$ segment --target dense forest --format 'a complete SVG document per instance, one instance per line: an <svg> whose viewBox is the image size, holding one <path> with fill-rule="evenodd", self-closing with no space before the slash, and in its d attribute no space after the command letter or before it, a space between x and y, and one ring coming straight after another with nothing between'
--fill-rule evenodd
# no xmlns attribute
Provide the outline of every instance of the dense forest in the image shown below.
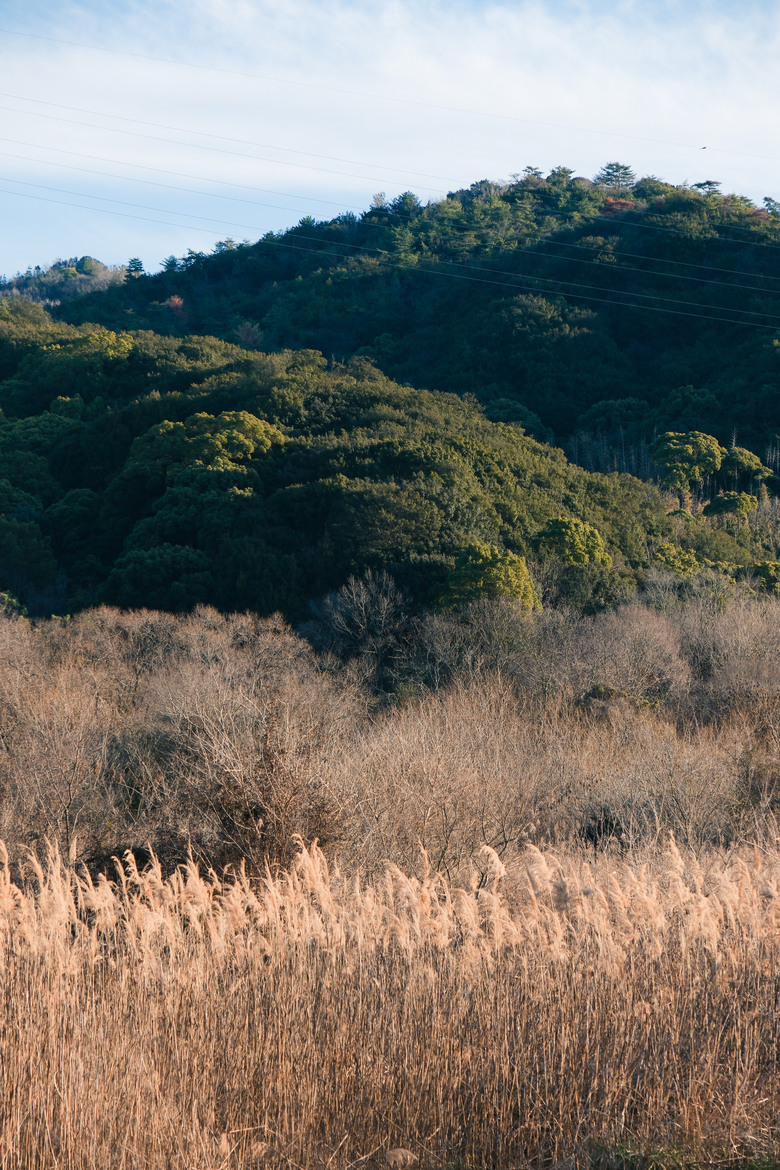
<svg viewBox="0 0 780 1170"><path fill-rule="evenodd" d="M648 177L636 181L629 168L611 163L593 182L560 167L545 178L531 168L507 186L485 181L424 207L411 192L389 203L380 195L363 216L343 215L324 223L307 217L296 227L247 246L223 242L212 256L168 257L159 276L130 280L65 307L69 322L97 321L114 330L143 327L170 334L205 333L267 349L314 348L340 362L356 354L370 357L391 378L414 386L475 395L493 419L519 422L539 438L569 441L577 432L614 442L622 430L620 469L643 472L641 458L622 450L658 431L696 429L712 433L724 444L735 440L762 453L775 442L778 351L773 343L780 321L780 283L776 253L780 245L780 207L769 198L761 209L742 196L721 194L717 182L678 188Z"/></svg>
<svg viewBox="0 0 780 1170"><path fill-rule="evenodd" d="M169 257L158 275L146 276L137 260L115 271L86 256L20 275L0 286L1 587L33 614L71 612L97 602L183 611L199 603L303 619L312 603L364 571L389 572L414 606L452 606L480 596L515 595L528 607L560 602L588 612L632 596L651 573L747 575L773 589L777 580L777 422L780 208L721 193L715 181L677 188L611 163L591 182L560 166L545 178L531 167L506 186L484 181L425 207L410 193L390 202L378 195L365 215L302 223L252 244L220 243L214 253Z"/></svg>

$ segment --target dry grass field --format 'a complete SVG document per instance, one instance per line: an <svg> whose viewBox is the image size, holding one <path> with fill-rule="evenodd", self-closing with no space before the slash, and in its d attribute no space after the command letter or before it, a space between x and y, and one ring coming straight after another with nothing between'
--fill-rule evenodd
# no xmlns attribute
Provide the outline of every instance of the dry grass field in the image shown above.
<svg viewBox="0 0 780 1170"><path fill-rule="evenodd" d="M482 879L459 887L431 871L418 880L389 865L381 879L365 885L331 867L317 847L300 850L290 871L252 883L241 873L220 879L189 864L166 879L155 864L140 873L129 859L112 882L67 870L53 855L22 890L4 868L0 893L1 974L0 1163L5 1167L119 1168L344 1167L371 1164L399 1145L416 1153L421 1164L462 1166L649 1165L640 1155L656 1151L656 1165L722 1164L777 1154L778 1053L777 1008L780 991L780 854L757 851L699 860L670 843L649 864L529 846L510 873L490 854Z"/></svg>
<svg viewBox="0 0 780 1170"><path fill-rule="evenodd" d="M0 1170L239 1170L354 1170L417 1158L420 1167L633 1169L779 1164L780 850L780 601L741 596L677 599L662 593L651 603L588 618L548 612L528 617L499 604L350 630L350 649L319 631L319 652L279 621L201 611L187 617L97 610L65 622L0 621L0 836L5 839L0 884Z"/></svg>

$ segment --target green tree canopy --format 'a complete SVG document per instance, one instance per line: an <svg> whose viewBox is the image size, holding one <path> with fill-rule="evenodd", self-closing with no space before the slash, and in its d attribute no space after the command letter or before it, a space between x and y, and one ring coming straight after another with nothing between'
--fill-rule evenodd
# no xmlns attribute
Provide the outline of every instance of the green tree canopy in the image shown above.
<svg viewBox="0 0 780 1170"><path fill-rule="evenodd" d="M660 471L663 484L680 495L681 506L685 507L685 499L693 484L701 484L705 477L718 471L727 453L714 437L697 431L690 431L685 433L667 432L659 437L650 447L650 456Z"/></svg>
<svg viewBox="0 0 780 1170"><path fill-rule="evenodd" d="M744 492L735 492L730 491L719 493L703 507L703 514L709 517L718 516L734 516L736 520L736 528L738 533L741 520L746 519L758 506L758 502L755 496Z"/></svg>
<svg viewBox="0 0 780 1170"><path fill-rule="evenodd" d="M626 190L632 188L637 176L629 165L618 162L608 162L594 177L594 182L601 186Z"/></svg>
<svg viewBox="0 0 780 1170"><path fill-rule="evenodd" d="M679 545L672 542L662 542L656 549L654 559L659 565L685 580L692 577L701 570L702 566L693 550L683 548Z"/></svg>
<svg viewBox="0 0 780 1170"><path fill-rule="evenodd" d="M596 527L575 517L558 516L550 520L539 535L539 550L545 555L567 564L594 564L610 567L612 559L606 550L601 535Z"/></svg>
<svg viewBox="0 0 780 1170"><path fill-rule="evenodd" d="M725 474L733 477L735 482L748 483L752 485L753 482L761 483L772 475L772 470L763 464L759 457L749 450L742 447L734 446L729 449L722 462L721 471Z"/></svg>
<svg viewBox="0 0 780 1170"><path fill-rule="evenodd" d="M524 557L509 551L502 551L494 546L483 544L474 544L462 551L457 558L455 566L448 578L442 601L449 608L484 598L511 598L518 602L523 609L530 610L541 608L541 602Z"/></svg>
<svg viewBox="0 0 780 1170"><path fill-rule="evenodd" d="M753 570L763 588L772 593L780 593L780 562L772 560L754 563Z"/></svg>
<svg viewBox="0 0 780 1170"><path fill-rule="evenodd" d="M181 422L162 421L134 441L124 472L125 478L150 482L153 491L166 481L181 480L183 471L188 470L192 473L233 473L232 480L241 484L246 478L250 463L256 456L266 454L274 443L282 444L286 438L276 427L246 411L226 411L215 417L205 412L192 415Z"/></svg>
<svg viewBox="0 0 780 1170"><path fill-rule="evenodd" d="M747 493L741 492L721 492L706 504L703 509L704 515L719 515L731 513L746 516L757 507L757 501L755 497Z"/></svg>
<svg viewBox="0 0 780 1170"><path fill-rule="evenodd" d="M213 580L209 558L201 551L192 548L163 544L147 550L134 549L118 560L109 578L106 589L106 596L113 603L122 606L138 606L140 597L146 598L148 607L178 611L185 610L209 599L213 590Z"/></svg>

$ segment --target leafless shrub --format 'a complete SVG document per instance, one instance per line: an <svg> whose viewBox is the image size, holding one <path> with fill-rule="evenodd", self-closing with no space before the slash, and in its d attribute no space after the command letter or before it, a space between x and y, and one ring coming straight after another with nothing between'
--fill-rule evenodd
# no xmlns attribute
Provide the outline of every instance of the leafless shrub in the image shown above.
<svg viewBox="0 0 780 1170"><path fill-rule="evenodd" d="M387 571L367 569L360 577L352 577L338 590L328 595L314 607L312 620L303 625L303 631L318 649L332 652L342 660L360 661L364 683L379 691L383 690L390 680L395 660L402 654L402 635L406 621L406 611L402 594Z"/></svg>
<svg viewBox="0 0 780 1170"><path fill-rule="evenodd" d="M780 598L765 597L759 598L737 598L726 608L719 608L706 600L681 607L676 617L694 673L721 702L734 702L770 695L774 697L780 695Z"/></svg>
<svg viewBox="0 0 780 1170"><path fill-rule="evenodd" d="M355 696L341 691L318 668L310 647L278 619L220 615L205 608L186 618L150 613L122 614L105 609L82 615L70 625L0 623L7 664L0 676L3 746L0 756L0 819L14 857L22 857L25 847L47 839L56 842L64 854L96 866L110 866L112 853L151 845L170 867L193 850L209 864L246 861L255 866L289 857L295 833L328 841L339 837L340 813L325 783L326 760L352 723Z"/></svg>
<svg viewBox="0 0 780 1170"><path fill-rule="evenodd" d="M319 655L280 619L221 614L203 607L187 617L97 609L64 623L0 620L0 824L15 860L47 837L97 871L127 848L153 848L168 870L192 852L207 865L247 862L254 869L290 861L293 837L317 838L355 867L373 873L385 858L413 871L424 845L430 864L454 878L476 863L485 844L509 859L526 844L582 839L597 846L633 848L671 832L693 847L753 839L780 810L780 697L777 690L777 602L738 598L724 611L699 598L665 612L636 604L587 619L556 612L529 615L502 601L478 603L456 614L422 616L395 646L385 669L399 696L394 706L373 707L374 676L352 666L347 653ZM400 604L390 582L355 582L335 609L334 623L363 621L354 648L360 649L379 591L379 636L394 628Z"/></svg>
<svg viewBox="0 0 780 1170"><path fill-rule="evenodd" d="M579 672L578 689L583 693L595 685L602 685L622 691L633 697L654 701L678 699L687 692L690 682L690 668L681 651L679 631L668 617L646 606L632 604L582 621L577 628L577 649L572 657Z"/></svg>

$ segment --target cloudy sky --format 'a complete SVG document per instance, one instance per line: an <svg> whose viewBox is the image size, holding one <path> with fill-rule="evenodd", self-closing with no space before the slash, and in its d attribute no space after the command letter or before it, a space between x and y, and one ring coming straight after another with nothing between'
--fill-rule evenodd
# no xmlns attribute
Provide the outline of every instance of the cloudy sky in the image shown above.
<svg viewBox="0 0 780 1170"><path fill-rule="evenodd" d="M318 219L366 207L379 190L391 197L411 188L426 202L484 177L502 181L531 164L547 170L563 164L588 177L611 159L674 182L717 179L725 191L780 198L777 65L780 60L780 1L546 0L187 0L125 0L121 6L102 0L26 0L26 5L0 0L0 275L87 253L114 265L136 255L153 271L166 255L211 249L221 238L252 239L312 214Z"/></svg>

